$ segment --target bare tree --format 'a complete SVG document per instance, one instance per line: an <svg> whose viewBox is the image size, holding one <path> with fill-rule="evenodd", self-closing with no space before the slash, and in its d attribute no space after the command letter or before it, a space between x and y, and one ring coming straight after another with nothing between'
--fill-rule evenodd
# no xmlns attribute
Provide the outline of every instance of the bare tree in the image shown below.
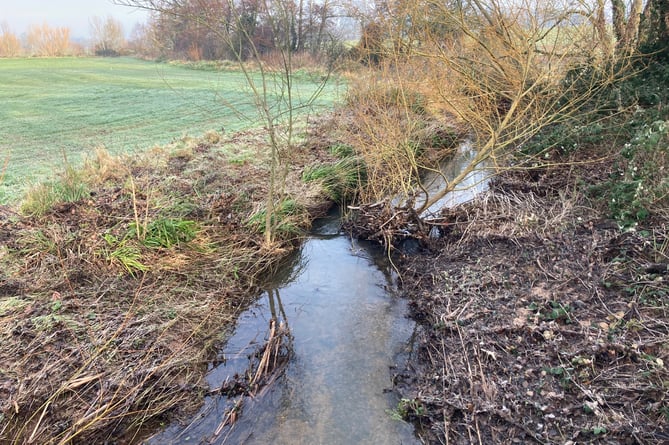
<svg viewBox="0 0 669 445"><path fill-rule="evenodd" d="M190 29L202 29L215 38L235 59L251 91L258 117L267 131L270 153L270 169L268 190L264 212L264 226L265 246L272 247L277 239L277 228L282 222L277 214L286 199L284 191L290 156L295 144L295 131L300 109L312 105L329 79L329 74L319 77L311 95L307 98L297 98L293 82L293 59L298 8L292 0L191 0L186 2L173 0L117 0L121 4L152 10L165 20L184 24ZM278 56L274 64L265 63L262 56L269 51L274 51Z"/></svg>
<svg viewBox="0 0 669 445"><path fill-rule="evenodd" d="M137 24L132 29L128 42L128 49L133 53L139 56L144 57L155 58L159 56L160 52L156 30L153 22L150 18L147 23Z"/></svg>
<svg viewBox="0 0 669 445"><path fill-rule="evenodd" d="M13 33L6 22L2 22L0 25L0 57L15 57L21 55L21 45L20 41L17 36Z"/></svg>
<svg viewBox="0 0 669 445"><path fill-rule="evenodd" d="M53 28L44 22L42 25L34 25L30 27L27 33L27 42L30 54L36 56L63 56L68 53L70 46L70 30L66 27L57 27Z"/></svg>
<svg viewBox="0 0 669 445"><path fill-rule="evenodd" d="M494 0L485 2L449 3L436 0L386 2L373 23L382 33L374 32L376 44L369 46L381 59L380 67L363 82L363 89L377 84L381 92L388 85L380 98L387 102L391 97L398 110L392 115L379 106L372 114L368 105L363 103L356 117L357 142L370 147L364 148L371 170L370 175L386 181L373 183L368 198L371 203L388 196L404 195L399 207L409 207L414 199L421 203L416 210L420 213L457 188L468 175L484 166L488 171L504 167L506 158L542 129L575 115L613 76L602 64L602 74L593 77L590 70L574 70L580 65L589 63L598 51L596 46L588 43L592 35L587 28L574 25L591 14L576 3L549 7L544 2L526 0L510 3ZM431 110L434 118L465 128L475 147L475 155L454 179L445 178L433 159L420 158L412 137L423 123L425 110ZM430 191L421 180L421 171L443 176L444 187ZM384 169L394 169L390 175L374 174L374 165ZM563 82L567 72L572 72L571 82ZM380 163L375 159L382 155L388 160ZM581 90L576 94L569 93L578 86ZM603 83L594 83L593 78L599 78Z"/></svg>
<svg viewBox="0 0 669 445"><path fill-rule="evenodd" d="M635 50L638 41L639 29L643 5L643 0L632 0L628 8L624 0L611 0L613 28L617 41L617 49L619 53L627 54Z"/></svg>
<svg viewBox="0 0 669 445"><path fill-rule="evenodd" d="M125 48L126 44L123 27L121 22L111 16L104 18L98 16L94 16L89 19L90 34L94 49L96 55L109 56L114 56L119 54Z"/></svg>

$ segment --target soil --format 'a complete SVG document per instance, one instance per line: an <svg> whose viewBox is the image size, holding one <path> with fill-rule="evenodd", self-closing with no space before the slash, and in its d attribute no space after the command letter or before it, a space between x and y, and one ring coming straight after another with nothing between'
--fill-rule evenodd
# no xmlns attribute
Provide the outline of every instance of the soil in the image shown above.
<svg viewBox="0 0 669 445"><path fill-rule="evenodd" d="M652 444L669 443L669 353L668 220L657 215L631 230L623 230L590 203L578 184L591 183L608 171L608 163L566 164L559 168L503 173L492 182L490 190L471 202L445 211L438 225L441 237L423 241L423 251L399 261L403 292L410 300L411 316L419 323L413 351L405 369L395 378L409 419L414 421L427 444L500 444L523 443L560 444Z"/></svg>

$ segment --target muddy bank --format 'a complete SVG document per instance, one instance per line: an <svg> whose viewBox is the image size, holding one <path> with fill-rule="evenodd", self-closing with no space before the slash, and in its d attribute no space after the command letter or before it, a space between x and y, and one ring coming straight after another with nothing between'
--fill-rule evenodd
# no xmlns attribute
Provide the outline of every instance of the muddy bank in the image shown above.
<svg viewBox="0 0 669 445"><path fill-rule="evenodd" d="M419 426L426 441L434 444L573 443L669 443L669 400L667 394L669 351L669 291L667 286L669 229L666 219L657 217L632 231L622 231L615 222L606 219L590 204L576 183L608 170L606 164L575 168L565 167L529 172L508 173L494 180L489 190L474 201L446 212L441 238L430 241L422 253L405 258L399 266L403 277L403 288L419 328L412 357L396 381L406 402L407 414Z"/></svg>

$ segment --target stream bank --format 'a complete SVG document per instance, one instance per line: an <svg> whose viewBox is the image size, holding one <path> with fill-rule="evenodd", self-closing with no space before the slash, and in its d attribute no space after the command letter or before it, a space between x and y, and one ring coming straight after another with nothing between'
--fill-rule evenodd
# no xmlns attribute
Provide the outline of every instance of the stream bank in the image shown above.
<svg viewBox="0 0 669 445"><path fill-rule="evenodd" d="M428 240L425 251L399 262L404 294L409 300L411 316L418 324L414 351L397 385L403 398L412 401L407 417L420 426L426 443L473 444L541 443L546 444L602 443L611 444L668 443L669 402L666 390L669 341L667 267L654 267L669 242L669 226L666 219L653 219L631 231L624 231L594 208L574 184L582 177L594 181L593 172L607 172L607 165L586 165L579 168L567 163L550 169L506 173L494 179L489 190L473 201L442 212L448 224L439 239Z"/></svg>

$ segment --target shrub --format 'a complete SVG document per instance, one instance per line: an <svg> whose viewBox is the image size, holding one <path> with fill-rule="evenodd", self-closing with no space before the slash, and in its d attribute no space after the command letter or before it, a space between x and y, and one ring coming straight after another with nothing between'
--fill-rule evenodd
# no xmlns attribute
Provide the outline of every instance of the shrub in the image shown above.
<svg viewBox="0 0 669 445"><path fill-rule="evenodd" d="M640 221L645 219L652 213L665 213L669 208L669 180L667 176L667 170L669 166L669 121L657 121L650 124L643 125L632 140L624 145L615 169L610 178L602 184L591 188L591 192L606 200L610 216L618 220L623 227L629 227Z"/></svg>

